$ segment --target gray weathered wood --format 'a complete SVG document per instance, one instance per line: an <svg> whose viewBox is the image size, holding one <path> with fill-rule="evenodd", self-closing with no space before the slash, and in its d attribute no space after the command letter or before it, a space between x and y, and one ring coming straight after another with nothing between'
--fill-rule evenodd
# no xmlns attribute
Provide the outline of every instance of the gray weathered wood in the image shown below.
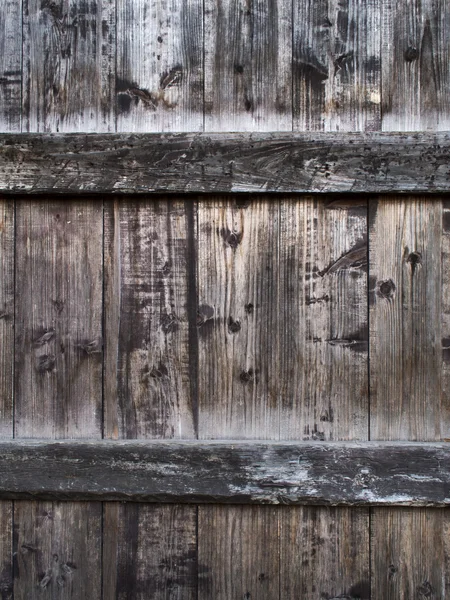
<svg viewBox="0 0 450 600"><path fill-rule="evenodd" d="M15 567L14 597L32 600L45 598L63 600L83 600L87 599L100 600L101 596L101 544L101 503L33 502L15 502L14 520L15 534Z"/></svg>
<svg viewBox="0 0 450 600"><path fill-rule="evenodd" d="M13 381L14 359L14 246L15 218L14 202L0 199L0 437L12 437L13 433Z"/></svg>
<svg viewBox="0 0 450 600"><path fill-rule="evenodd" d="M381 40L382 92L382 131L444 131L450 129L450 103L448 91L450 84L450 40L448 34L450 23L450 4L445 0L430 0L394 2L387 0L381 0L382 35Z"/></svg>
<svg viewBox="0 0 450 600"><path fill-rule="evenodd" d="M114 100L115 48L115 0L97 0L89 2L82 0L24 0L23 43L24 47L23 130L34 132L55 132L82 131L101 132L114 131Z"/></svg>
<svg viewBox="0 0 450 600"><path fill-rule="evenodd" d="M426 134L268 134L253 134L81 135L0 135L0 190L4 192L27 193L109 192L113 193L184 192L347 192L357 193L384 192L444 192L450 190L450 135L446 133Z"/></svg>
<svg viewBox="0 0 450 600"><path fill-rule="evenodd" d="M129 500L154 502L265 503L348 505L446 505L450 503L450 447L447 443L343 442L323 442L217 441L127 440L109 441L67 440L61 441L29 440L7 441L0 441L0 493L3 498L31 498Z"/></svg>
<svg viewBox="0 0 450 600"><path fill-rule="evenodd" d="M117 78L116 83L117 131L201 131L203 127L203 0L190 0L186 3L175 0L117 0Z"/></svg>
<svg viewBox="0 0 450 600"><path fill-rule="evenodd" d="M368 554L369 542L368 517L366 508L323 507L282 507L280 515L281 565L280 581L281 599L295 600L299 599L326 598L358 599L365 600L370 598L369 565Z"/></svg>
<svg viewBox="0 0 450 600"><path fill-rule="evenodd" d="M22 118L21 109L22 77L22 0L3 0L0 4L0 118L0 132L20 131Z"/></svg>
<svg viewBox="0 0 450 600"><path fill-rule="evenodd" d="M223 0L219 2L208 0L204 3L205 37L205 131L292 131L292 0L280 0L267 2L262 0Z"/></svg>
<svg viewBox="0 0 450 600"><path fill-rule="evenodd" d="M382 33L380 25L381 15L380 0L294 0L293 27L293 57L292 70L293 82L294 130L299 131L323 130L328 131L376 131L380 129L381 81L380 41Z"/></svg>

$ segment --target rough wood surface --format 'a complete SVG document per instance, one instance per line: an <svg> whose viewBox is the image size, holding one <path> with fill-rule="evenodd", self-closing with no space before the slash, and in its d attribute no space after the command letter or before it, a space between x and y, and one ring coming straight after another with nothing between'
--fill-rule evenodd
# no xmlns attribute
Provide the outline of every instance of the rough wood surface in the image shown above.
<svg viewBox="0 0 450 600"><path fill-rule="evenodd" d="M16 502L14 514L15 539L14 544L15 567L14 572L14 597L32 600L45 598L63 600L101 600L101 579L98 575L101 571L101 503L33 502Z"/></svg>
<svg viewBox="0 0 450 600"><path fill-rule="evenodd" d="M280 550L281 560L280 583L280 599L297 599L334 598L370 600L370 585L368 551L369 543L369 533L367 525L367 510L355 508L282 507L280 514Z"/></svg>
<svg viewBox="0 0 450 600"><path fill-rule="evenodd" d="M100 0L88 2L83 0L24 0L23 21L24 70L23 101L23 130L33 132L59 132L78 131L101 132L114 131L114 100L115 40L115 0Z"/></svg>
<svg viewBox="0 0 450 600"><path fill-rule="evenodd" d="M16 299L15 358L15 436L21 438L31 437L50 438L84 437L93 438L101 435L102 361L102 246L103 214L101 201L26 201L17 202L16 231Z"/></svg>
<svg viewBox="0 0 450 600"><path fill-rule="evenodd" d="M320 134L259 133L255 134L196 134L48 135L0 135L0 191L18 193L78 193L101 192L142 194L152 192L344 192L359 193L382 192L445 192L450 190L450 135L446 133L425 134Z"/></svg>
<svg viewBox="0 0 450 600"><path fill-rule="evenodd" d="M0 132L15 132L21 130L22 113L21 108L22 80L22 0L2 0L0 14Z"/></svg>
<svg viewBox="0 0 450 600"><path fill-rule="evenodd" d="M293 127L295 131L376 131L380 129L381 84L380 41L382 34L380 26L382 0L301 0L294 2L293 25L293 60L292 65L293 87Z"/></svg>
<svg viewBox="0 0 450 600"><path fill-rule="evenodd" d="M116 81L117 131L201 131L203 127L203 5L201 0L182 2L175 0L117 0L117 77Z"/></svg>
<svg viewBox="0 0 450 600"><path fill-rule="evenodd" d="M269 1L225 0L218 2L207 0L204 4L205 36L204 50L205 55L205 131L292 131L292 0Z"/></svg>
<svg viewBox="0 0 450 600"><path fill-rule="evenodd" d="M279 597L280 582L279 563L279 536L278 523L279 509L272 507L257 507L251 506L225 507L201 507L199 515L199 600L208 600L212 598L219 600L226 600L233 598L272 600Z"/></svg>
<svg viewBox="0 0 450 600"><path fill-rule="evenodd" d="M14 202L0 199L0 437L12 437L13 433L13 383L14 361L14 307L15 303L14 294L14 249L15 215Z"/></svg>
<svg viewBox="0 0 450 600"><path fill-rule="evenodd" d="M0 493L3 498L92 499L161 502L246 503L352 505L446 505L450 503L449 491L450 473L449 465L450 448L447 443L315 442L212 441L208 442L164 440L68 441L0 440Z"/></svg>

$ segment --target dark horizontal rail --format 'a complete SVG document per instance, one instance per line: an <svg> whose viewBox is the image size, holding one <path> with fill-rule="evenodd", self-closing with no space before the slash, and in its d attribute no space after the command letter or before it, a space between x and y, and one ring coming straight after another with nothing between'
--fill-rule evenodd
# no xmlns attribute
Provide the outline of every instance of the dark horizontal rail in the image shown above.
<svg viewBox="0 0 450 600"><path fill-rule="evenodd" d="M304 133L237 134L0 134L0 191L4 193L122 193L145 194L158 192L187 193L269 192L274 193L436 193L450 192L450 133L376 133L370 134Z"/></svg>
<svg viewBox="0 0 450 600"><path fill-rule="evenodd" d="M153 502L353 505L391 505L444 506L450 504L450 443L412 443L342 442L328 443L240 441L215 442L185 441L51 441L15 440L0 442L0 498L16 499L33 498L71 500L121 500Z"/></svg>

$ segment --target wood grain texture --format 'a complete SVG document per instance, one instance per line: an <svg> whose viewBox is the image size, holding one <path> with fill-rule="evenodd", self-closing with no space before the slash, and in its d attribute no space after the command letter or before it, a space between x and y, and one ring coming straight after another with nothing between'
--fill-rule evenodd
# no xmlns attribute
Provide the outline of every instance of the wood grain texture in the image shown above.
<svg viewBox="0 0 450 600"><path fill-rule="evenodd" d="M265 1L229 0L216 1L206 0L204 12L205 28L205 131L292 131L292 0Z"/></svg>
<svg viewBox="0 0 450 600"><path fill-rule="evenodd" d="M175 0L117 0L117 78L116 83L117 131L201 131L203 127L203 27L202 0L183 2Z"/></svg>
<svg viewBox="0 0 450 600"><path fill-rule="evenodd" d="M147 438L189 438L193 437L196 419L195 400L192 393L196 375L193 365L195 345L190 324L195 318L196 305L195 286L192 275L195 264L195 204L164 198L154 201L116 200L106 204L105 238L106 274L105 299L105 316L107 343L105 374L106 398L105 405L106 437Z"/></svg>
<svg viewBox="0 0 450 600"><path fill-rule="evenodd" d="M281 565L280 580L280 598L296 599L343 598L357 598L361 600L370 600L370 585L368 551L369 545L367 522L367 510L363 509L324 508L312 507L282 507L280 514Z"/></svg>
<svg viewBox="0 0 450 600"><path fill-rule="evenodd" d="M0 135L0 191L16 193L128 193L145 194L151 192L206 192L323 193L420 192L433 193L449 191L449 172L450 137L448 133L426 134L290 134L281 132L270 134L229 134L65 135Z"/></svg>
<svg viewBox="0 0 450 600"><path fill-rule="evenodd" d="M450 129L450 104L448 92L450 81L450 41L447 33L450 26L450 4L444 0L409 0L402 2L392 2L388 0L382 0L382 44L381 48L382 66L382 131L441 131Z"/></svg>
<svg viewBox="0 0 450 600"><path fill-rule="evenodd" d="M292 65L293 87L293 125L295 131L376 131L380 129L381 84L380 43L381 0L294 0L293 23L293 60Z"/></svg>
<svg viewBox="0 0 450 600"><path fill-rule="evenodd" d="M17 202L16 239L16 287L15 416L15 435L22 438L31 437L52 438L101 437L102 359L102 248L103 213L101 201L25 201Z"/></svg>
<svg viewBox="0 0 450 600"><path fill-rule="evenodd" d="M113 503L107 505L107 518L105 522L105 540L109 537L111 528L117 528L120 541L116 554L117 568L116 577L106 576L104 583L104 598L123 600L175 599L180 600L197 600L197 527L196 510L186 506L119 504Z"/></svg>
<svg viewBox="0 0 450 600"><path fill-rule="evenodd" d="M25 131L38 132L57 132L80 131L103 132L114 130L115 20L115 0L99 0L88 2L81 0L24 0L23 39L24 57L23 118Z"/></svg>
<svg viewBox="0 0 450 600"><path fill-rule="evenodd" d="M16 502L14 514L14 536L15 568L14 597L32 600L44 598L63 600L82 600L88 599L101 600L101 580L99 576L101 566L101 503L27 502Z"/></svg>
<svg viewBox="0 0 450 600"><path fill-rule="evenodd" d="M408 600L412 598L442 600L448 597L450 586L450 549L448 541L450 530L450 510L400 508L395 510L378 508L374 513L372 521L372 570L372 600Z"/></svg>
<svg viewBox="0 0 450 600"><path fill-rule="evenodd" d="M448 465L450 451L447 444L417 443L296 442L232 441L227 442L163 441L48 441L0 441L0 494L1 498L88 499L148 501L152 502L215 503L362 505L449 505L450 471Z"/></svg>
<svg viewBox="0 0 450 600"><path fill-rule="evenodd" d="M444 422L441 407L442 336L441 331L442 280L441 276L442 202L423 198L407 199L400 203L394 199L382 198L370 205L371 217L370 241L371 313L370 358L371 380L371 440L415 440L434 441L447 436L449 423Z"/></svg>
<svg viewBox="0 0 450 600"><path fill-rule="evenodd" d="M272 507L259 507L241 506L232 508L214 507L201 507L199 517L199 600L238 598L268 600L279 598L279 538L278 523L279 509Z"/></svg>
<svg viewBox="0 0 450 600"><path fill-rule="evenodd" d="M14 307L15 303L14 294L14 247L15 215L14 202L6 200L0 200L0 438L13 437L13 388L14 366Z"/></svg>
<svg viewBox="0 0 450 600"><path fill-rule="evenodd" d="M22 116L21 111L22 75L22 0L3 0L0 4L0 131L5 132L20 131Z"/></svg>

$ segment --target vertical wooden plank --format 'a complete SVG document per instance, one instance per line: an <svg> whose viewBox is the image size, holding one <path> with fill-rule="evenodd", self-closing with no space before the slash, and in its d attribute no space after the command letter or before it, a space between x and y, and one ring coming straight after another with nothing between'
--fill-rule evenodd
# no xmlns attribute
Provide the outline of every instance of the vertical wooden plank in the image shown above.
<svg viewBox="0 0 450 600"><path fill-rule="evenodd" d="M394 510L386 508L377 508L373 515L372 558L373 577L372 584L372 597L376 600L408 600L412 598L442 600L448 597L450 586L450 556L448 540L450 524L450 510L444 509L398 508Z"/></svg>
<svg viewBox="0 0 450 600"><path fill-rule="evenodd" d="M196 314L196 204L190 200L184 202L171 198L137 200L126 199L110 201L105 206L105 326L106 336L105 363L105 438L191 438L196 436L197 421L196 394L197 351ZM180 600L195 600L197 592L197 508L189 505L144 505L105 503L104 508L104 600L176 598Z"/></svg>
<svg viewBox="0 0 450 600"><path fill-rule="evenodd" d="M281 558L282 570L280 576L280 597L284 599L341 598L357 598L361 600L369 600L370 594L368 550L369 540L366 509L333 507L317 509L316 507L282 507L281 512Z"/></svg>
<svg viewBox="0 0 450 600"><path fill-rule="evenodd" d="M280 201L279 254L276 271L279 279L278 304L278 351L276 375L278 396L280 400L280 439L327 440L366 440L368 435L368 325L367 302L367 200L327 200L304 197Z"/></svg>
<svg viewBox="0 0 450 600"><path fill-rule="evenodd" d="M444 261L448 250L447 234L442 235L446 220L441 199L407 198L400 202L396 199L383 198L371 204L370 253L370 295L371 435L371 439L433 441L448 437L449 426L448 393L443 384L447 378L446 349L448 314L446 295L449 269ZM449 511L426 509L378 509L373 509L372 526L372 599L377 600L404 599L414 597L445 598L448 584L449 549L443 537L448 528Z"/></svg>
<svg viewBox="0 0 450 600"><path fill-rule="evenodd" d="M388 0L382 0L382 130L387 131L401 131L448 130L450 126L450 101L448 93L450 82L450 40L448 34L450 23L450 4L445 0L406 0L402 2L392 2Z"/></svg>
<svg viewBox="0 0 450 600"><path fill-rule="evenodd" d="M294 0L293 27L293 98L294 130L357 131L375 131L380 129L381 86L380 39L381 0Z"/></svg>
<svg viewBox="0 0 450 600"><path fill-rule="evenodd" d="M17 202L16 230L16 269L15 434L18 438L36 437L47 438L101 437L102 357L102 248L103 214L102 203L98 201L65 199L60 201L24 200ZM19 566L15 571L15 597L40 598L44 595L50 598L93 599L100 598L101 582L101 503L46 503L18 502L14 511L14 548Z"/></svg>
<svg viewBox="0 0 450 600"><path fill-rule="evenodd" d="M14 241L15 217L14 202L0 199L0 437L4 438L13 437L13 386L14 364ZM12 539L12 502L3 500L0 504L0 594L3 600L11 600L13 596Z"/></svg>
<svg viewBox="0 0 450 600"><path fill-rule="evenodd" d="M101 0L89 2L82 0L24 0L24 12L23 42L24 46L24 85L23 108L24 130L31 132L68 132L72 131L105 132L114 130L115 23L115 0Z"/></svg>
<svg viewBox="0 0 450 600"><path fill-rule="evenodd" d="M3 0L0 4L0 132L15 132L20 131L21 123L22 64L22 0Z"/></svg>
<svg viewBox="0 0 450 600"><path fill-rule="evenodd" d="M279 204L262 198L235 200L223 198L202 201L199 213L198 320L199 330L199 433L201 438L258 438L277 439L279 434L279 406L276 380L277 314L277 272Z"/></svg>
<svg viewBox="0 0 450 600"><path fill-rule="evenodd" d="M95 200L67 200L58 201L22 200L17 203L16 242L16 317L15 388L16 392L15 415L15 436L20 438L29 437L52 438L93 438L101 436L102 354L102 203Z"/></svg>
<svg viewBox="0 0 450 600"><path fill-rule="evenodd" d="M205 127L206 131L279 131L292 129L292 76L291 72L292 50L292 0L251 1L247 0L205 0Z"/></svg>
<svg viewBox="0 0 450 600"><path fill-rule="evenodd" d="M195 509L188 510L183 505L149 505L108 503L105 507L108 515L107 526L115 519L120 543L116 548L117 573L116 579L105 577L104 592L104 599L135 600L164 599L195 600L197 591L197 522ZM106 528L104 536L110 536L110 529Z"/></svg>
<svg viewBox="0 0 450 600"><path fill-rule="evenodd" d="M117 127L117 131L199 131L203 129L203 27L202 0L191 0L185 3L174 0L117 0L117 7Z"/></svg>
<svg viewBox="0 0 450 600"><path fill-rule="evenodd" d="M216 506L202 507L202 517L199 524L199 598L203 600L213 598L217 600L227 600L231 598L269 600L279 598L280 581L279 568L279 554L278 507L248 506L224 507Z"/></svg>
<svg viewBox="0 0 450 600"><path fill-rule="evenodd" d="M419 198L402 200L384 198L370 203L371 217L370 239L371 311L370 321L371 413L371 440L415 440L432 441L441 439L441 426L444 434L450 424L442 423L441 402L442 341L441 328L441 284L442 204L440 200Z"/></svg>
<svg viewBox="0 0 450 600"><path fill-rule="evenodd" d="M63 600L84 599L88 598L99 599L101 595L101 555L100 550L101 530L101 503L91 503L39 502L15 502L15 583L14 594L15 598L39 599L44 598Z"/></svg>
<svg viewBox="0 0 450 600"><path fill-rule="evenodd" d="M115 200L106 204L105 239L106 272L105 305L105 317L107 338L105 380L106 389L105 408L106 437L143 438L190 438L194 436L195 424L194 398L191 390L195 382L195 370L191 372L195 339L189 326L189 319L195 315L195 284L190 276L195 266L195 203L164 199Z"/></svg>

